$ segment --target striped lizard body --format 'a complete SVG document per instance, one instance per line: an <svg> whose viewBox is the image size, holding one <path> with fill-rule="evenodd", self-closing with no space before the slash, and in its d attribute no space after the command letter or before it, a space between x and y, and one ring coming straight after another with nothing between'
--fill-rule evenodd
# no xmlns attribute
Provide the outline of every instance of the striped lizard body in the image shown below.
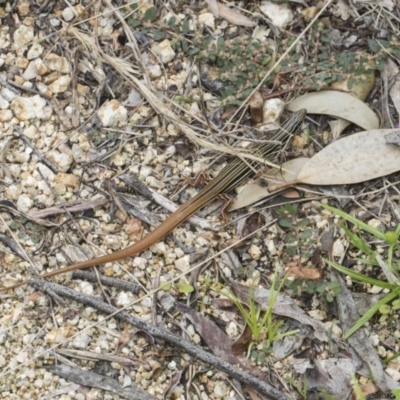
<svg viewBox="0 0 400 400"><path fill-rule="evenodd" d="M159 241L181 223L220 194L227 192L241 185L261 166L260 162L253 160L248 160L244 161L240 158L236 158L222 169L220 173L193 197L182 205L163 222L140 241L114 253L98 257L62 268L40 275L39 278L45 278L77 270L85 269L97 265L124 259L140 253ZM304 119L306 112L305 110L301 110L292 114L290 118L283 124L269 141L252 149L254 154L267 160L271 158L280 148L283 143L294 134ZM28 282L25 281L4 289L11 289L20 286Z"/></svg>

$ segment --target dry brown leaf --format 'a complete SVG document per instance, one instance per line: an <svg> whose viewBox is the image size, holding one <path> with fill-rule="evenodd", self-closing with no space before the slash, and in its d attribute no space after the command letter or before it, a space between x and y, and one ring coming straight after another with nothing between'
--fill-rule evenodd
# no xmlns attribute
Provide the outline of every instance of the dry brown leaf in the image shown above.
<svg viewBox="0 0 400 400"><path fill-rule="evenodd" d="M291 111L297 111L301 109L307 109L308 113L331 115L345 119L367 130L377 129L379 126L379 120L376 114L363 102L350 94L337 91L324 90L324 91L308 93L297 98L288 105L287 109Z"/></svg>
<svg viewBox="0 0 400 400"><path fill-rule="evenodd" d="M319 268L302 268L297 266L293 266L288 269L287 275L291 277L295 277L300 279L304 279L315 280L320 279L323 275L323 269Z"/></svg>
<svg viewBox="0 0 400 400"><path fill-rule="evenodd" d="M126 346L132 338L134 335L134 333L132 332L125 332L119 336L117 345L117 349L121 349L121 348Z"/></svg>
<svg viewBox="0 0 400 400"><path fill-rule="evenodd" d="M243 188L238 194L235 199L232 203L228 210L233 211L247 206L255 203L270 195L267 185L259 179L259 180L248 183Z"/></svg>
<svg viewBox="0 0 400 400"><path fill-rule="evenodd" d="M245 219L237 233L238 233L241 238L245 238L249 236L253 233L259 230L261 226L265 225L265 218L263 214L256 212L254 213L253 213Z"/></svg>
<svg viewBox="0 0 400 400"><path fill-rule="evenodd" d="M229 209L230 212L253 204L269 196L270 195L269 188L263 180L259 179L245 185L236 197ZM282 164L280 169L271 169L268 174L268 180L272 180L274 185L276 186L277 182L287 182L295 180L299 172L310 159L301 157L289 161Z"/></svg>
<svg viewBox="0 0 400 400"><path fill-rule="evenodd" d="M297 181L304 183L322 185L349 184L357 183L384 176L400 170L400 148L395 145L386 143L385 135L397 131L392 129L374 130L357 133L332 143L318 153L303 167L298 176Z"/></svg>
<svg viewBox="0 0 400 400"><path fill-rule="evenodd" d="M360 386L361 391L364 397L364 398L378 392L379 390L379 389L373 382L369 381L366 382L366 383ZM353 392L353 395L358 396L358 395ZM359 399L359 397L354 397L354 399Z"/></svg>
<svg viewBox="0 0 400 400"><path fill-rule="evenodd" d="M252 334L251 330L247 324L245 328L242 333L236 341L232 345L232 353L235 355L240 355L246 352L252 340Z"/></svg>
<svg viewBox="0 0 400 400"><path fill-rule="evenodd" d="M233 354L231 341L227 335L213 322L197 311L179 302L175 302L175 306L178 311L185 314L185 315L191 322L204 341L208 345L215 355L221 358L221 360L228 362L234 365L239 365L244 369L259 378L264 379L264 373L257 367L250 365L250 363L240 357Z"/></svg>
<svg viewBox="0 0 400 400"><path fill-rule="evenodd" d="M296 180L285 184L279 184L269 188L271 191L276 190L301 183L317 185L333 185L352 184L370 180L387 175L400 170L400 148L396 145L387 143L386 139L386 135L400 131L395 129L385 129L360 132L334 142L327 146L308 161L300 172Z"/></svg>
<svg viewBox="0 0 400 400"><path fill-rule="evenodd" d="M255 22L233 9L228 7L225 5L215 1L207 0L208 7L211 13L217 18L224 18L229 22L235 25L243 26L248 27L253 27L257 24ZM215 6L215 5L217 4L218 8L218 13Z"/></svg>
<svg viewBox="0 0 400 400"><path fill-rule="evenodd" d="M371 70L364 73L361 78L356 80L351 87L351 91L350 94L363 101L367 98L368 95L375 86L375 70L371 69ZM340 118L333 121L328 121L334 138L339 137L342 132L350 125L349 121ZM337 90L349 90L348 86L350 79L354 77L352 76L348 78L341 81L332 83L330 87Z"/></svg>
<svg viewBox="0 0 400 400"><path fill-rule="evenodd" d="M175 308L189 319L194 326L196 330L205 342L215 354L223 360L235 365L240 363L239 359L232 353L231 342L228 336L213 322L197 311L179 302L175 302Z"/></svg>
<svg viewBox="0 0 400 400"><path fill-rule="evenodd" d="M288 182L296 179L298 175L303 168L309 161L310 159L306 157L299 157L294 159L293 159L282 164L280 169L271 169L270 173L266 176L273 177L275 181L279 181Z"/></svg>
<svg viewBox="0 0 400 400"><path fill-rule="evenodd" d="M301 196L300 192L298 190L294 189L289 189L285 191L281 193L280 192L280 197L281 196L287 199L299 199Z"/></svg>
<svg viewBox="0 0 400 400"><path fill-rule="evenodd" d="M318 13L321 10L317 7L315 6L304 9L302 12L301 12L305 20L308 21L312 20Z"/></svg>

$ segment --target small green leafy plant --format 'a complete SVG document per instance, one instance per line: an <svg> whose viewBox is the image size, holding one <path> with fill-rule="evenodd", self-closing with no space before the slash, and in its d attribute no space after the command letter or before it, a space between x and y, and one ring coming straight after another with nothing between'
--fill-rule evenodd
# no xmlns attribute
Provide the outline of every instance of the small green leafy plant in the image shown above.
<svg viewBox="0 0 400 400"><path fill-rule="evenodd" d="M16 217L13 221L9 226L10 229L18 235L18 237L26 239L29 238L34 244L38 244L42 240L44 233L44 228L32 221L28 220L24 217Z"/></svg>
<svg viewBox="0 0 400 400"><path fill-rule="evenodd" d="M353 391L355 395L358 400L366 400L366 398L363 393L361 388L355 376L353 375L350 382L353 389Z"/></svg>
<svg viewBox="0 0 400 400"><path fill-rule="evenodd" d="M301 397L302 399L307 400L308 393L307 392L308 388L308 384L306 374L303 375L302 383L300 384L301 383L298 384L290 375L286 375L285 377L288 382L294 387Z"/></svg>
<svg viewBox="0 0 400 400"><path fill-rule="evenodd" d="M116 139L116 134L113 132L106 131L95 129L90 129L88 133L88 137L92 142L95 147L99 147L106 144L107 142L112 141Z"/></svg>
<svg viewBox="0 0 400 400"><path fill-rule="evenodd" d="M313 230L308 227L311 223L310 219L306 217L302 218L299 215L298 205L289 203L277 209L278 221L279 226L286 230L284 238L284 241L286 245L285 253L291 256L300 255L302 259L307 260L311 254L311 250L313 234Z"/></svg>
<svg viewBox="0 0 400 400"><path fill-rule="evenodd" d="M258 40L240 29L226 36L217 36L202 27L193 29L196 25L189 15L182 20L174 16L163 18L154 6L143 12L135 5L131 5L132 12L127 20L128 24L150 42L157 42L167 39L176 53L180 52L212 67L214 79L220 81L218 93L224 102L230 104L240 104L269 72L269 75L265 81L266 85L276 84L276 76L280 73L299 73L301 76L300 85L317 90L332 83L347 79L349 90L356 80L370 79L368 72L384 67L383 60L390 54L396 57L398 53L398 39L394 38L389 41L370 39L368 48L354 51L335 51L332 47L329 35L331 29L329 25L321 22L314 25L305 37L303 44L307 49L306 58L303 51L292 51L271 74L270 69L276 60L293 42L294 38L275 38L275 42Z"/></svg>
<svg viewBox="0 0 400 400"><path fill-rule="evenodd" d="M182 279L181 278L178 282L174 282L173 284L170 282L161 282L160 286L162 290L167 291L171 290L173 288L178 292L182 294L188 294L193 292L194 288L191 284L186 281Z"/></svg>
<svg viewBox="0 0 400 400"><path fill-rule="evenodd" d="M320 204L326 209L351 223L360 230L371 234L384 242L388 245L388 253L387 264L391 270L400 270L398 262L395 266L393 263L393 255L395 250L400 250L399 240L400 236L400 223L394 231L384 232L365 223L343 211L325 204ZM359 261L363 261L362 262L378 266L380 265L376 257L376 253L362 236L355 233L348 228L343 224L340 225L348 237L351 244L352 244L368 257Z"/></svg>
<svg viewBox="0 0 400 400"><path fill-rule="evenodd" d="M318 294L323 295L327 302L332 302L336 296L338 294L342 291L339 283L333 282L328 282L324 279L314 280L307 280L295 279L294 281L290 282L287 286L294 294L307 293L311 295Z"/></svg>
<svg viewBox="0 0 400 400"><path fill-rule="evenodd" d="M390 313L397 311L400 304L398 300L400 296L400 280L394 273L398 271L398 263L394 265L393 255L396 250L400 250L398 242L400 234L400 225L393 231L384 232L365 223L339 209L323 204L320 205L324 208L341 217L351 223L360 230L371 234L377 238L385 242L388 246L388 251L387 262L379 261L376 254L364 238L360 234L356 234L346 227L342 225L351 243L368 257L365 259L361 259L361 261L382 267L384 265L388 267L387 273L393 281L391 283L372 278L342 266L330 260L325 260L329 265L338 271L349 276L354 280L366 284L375 285L390 291L389 293L370 308L353 326L345 335L345 339L349 337L374 316L378 312L383 310L384 321Z"/></svg>

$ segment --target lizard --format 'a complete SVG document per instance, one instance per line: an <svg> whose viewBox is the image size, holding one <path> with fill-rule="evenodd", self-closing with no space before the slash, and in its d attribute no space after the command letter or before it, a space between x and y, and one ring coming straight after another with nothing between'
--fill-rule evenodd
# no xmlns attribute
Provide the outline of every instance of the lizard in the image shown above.
<svg viewBox="0 0 400 400"><path fill-rule="evenodd" d="M244 183L254 173L254 169L261 166L261 162L254 160L244 161L239 157L235 158L222 169L219 174L194 196L184 203L158 226L154 230L149 232L143 239L123 249L110 254L97 257L39 275L38 278L47 278L77 270L86 269L98 265L121 260L135 255L144 251L167 235L176 227L192 215L198 210L222 193L228 192ZM275 153L279 148L282 142L293 136L305 118L306 110L303 109L293 113L288 119L277 131L268 142L253 147L252 152L266 159ZM6 287L0 290L7 290L22 286L28 282L28 280Z"/></svg>

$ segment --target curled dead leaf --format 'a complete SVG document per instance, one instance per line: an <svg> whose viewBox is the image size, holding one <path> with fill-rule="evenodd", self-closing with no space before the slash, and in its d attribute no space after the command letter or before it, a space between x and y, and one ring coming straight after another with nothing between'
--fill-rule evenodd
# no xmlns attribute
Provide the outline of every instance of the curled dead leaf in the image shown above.
<svg viewBox="0 0 400 400"><path fill-rule="evenodd" d="M152 373L152 378L156 379L160 376L162 372L162 368L161 364L157 361L152 359L147 360L147 362L150 365Z"/></svg>
<svg viewBox="0 0 400 400"><path fill-rule="evenodd" d="M286 187L302 183L317 185L331 185L352 184L370 180L396 172L400 170L400 148L396 145L386 143L386 136L391 133L399 131L394 129L385 129L360 132L338 140L332 143L319 152L306 163L299 173L297 179L290 182L269 187L270 191L281 190Z"/></svg>
<svg viewBox="0 0 400 400"><path fill-rule="evenodd" d="M225 5L221 3L217 3L218 5L219 17L225 19L229 22L235 25L249 27L253 27L257 24L255 22L233 9L228 7Z"/></svg>
<svg viewBox="0 0 400 400"><path fill-rule="evenodd" d="M246 325L242 333L238 339L233 343L232 348L232 353L235 355L240 355L246 352L252 340L252 334L251 330L248 325Z"/></svg>
<svg viewBox="0 0 400 400"><path fill-rule="evenodd" d="M298 111L301 109L307 109L307 113L330 115L342 118L355 124L367 130L377 129L379 126L379 120L376 114L363 102L350 94L332 90L325 90L318 92L312 92L298 97L289 104L287 109L291 111Z"/></svg>

